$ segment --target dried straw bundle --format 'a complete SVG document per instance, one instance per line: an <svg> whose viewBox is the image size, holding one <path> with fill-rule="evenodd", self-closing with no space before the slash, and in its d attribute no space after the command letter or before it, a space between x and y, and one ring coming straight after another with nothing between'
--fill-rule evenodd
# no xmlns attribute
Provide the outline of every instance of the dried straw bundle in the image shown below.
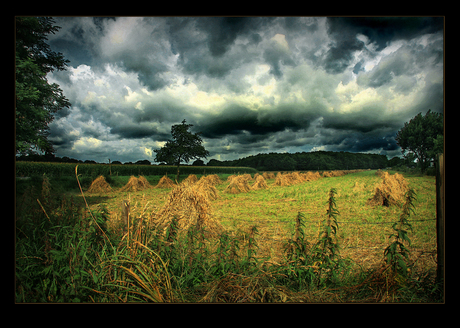
<svg viewBox="0 0 460 328"><path fill-rule="evenodd" d="M170 179L166 176L163 176L160 180L158 184L154 187L157 188L170 188L175 186L175 183Z"/></svg>
<svg viewBox="0 0 460 328"><path fill-rule="evenodd" d="M93 181L87 191L89 193L103 193L110 192L113 190L112 189L105 179L104 176L101 175Z"/></svg>
<svg viewBox="0 0 460 328"><path fill-rule="evenodd" d="M305 181L313 181L317 180L321 178L321 176L318 171L314 173L309 171L309 172L302 174Z"/></svg>
<svg viewBox="0 0 460 328"><path fill-rule="evenodd" d="M219 197L217 189L214 186L215 180L216 179L210 176L204 176L200 178L200 180L195 183L194 187L205 194L208 199L213 200L217 199Z"/></svg>
<svg viewBox="0 0 460 328"><path fill-rule="evenodd" d="M245 193L251 190L248 184L248 180L247 177L243 176L234 176L230 181L230 183L225 190L226 193L234 194Z"/></svg>
<svg viewBox="0 0 460 328"><path fill-rule="evenodd" d="M138 181L139 179L139 184L141 184L145 190L146 189L147 189L151 187L150 183L147 180L144 176L139 176Z"/></svg>
<svg viewBox="0 0 460 328"><path fill-rule="evenodd" d="M182 184L193 184L197 182L198 180L197 176L194 174L190 174L187 178L182 181Z"/></svg>
<svg viewBox="0 0 460 328"><path fill-rule="evenodd" d="M138 178L134 177L136 176L131 176L127 184L120 189L119 191L135 191L133 192L139 191L150 188L150 185L146 179L142 176Z"/></svg>
<svg viewBox="0 0 460 328"><path fill-rule="evenodd" d="M284 174L284 175L280 172L278 172L275 179L275 185L278 186L289 186L293 184L293 182L290 175L288 174Z"/></svg>
<svg viewBox="0 0 460 328"><path fill-rule="evenodd" d="M230 175L229 177L228 175L227 182L231 182L233 178L237 177L237 175Z"/></svg>
<svg viewBox="0 0 460 328"><path fill-rule="evenodd" d="M264 179L275 179L275 174L272 172L265 172L261 175L263 175Z"/></svg>
<svg viewBox="0 0 460 328"><path fill-rule="evenodd" d="M159 229L163 229L163 232L168 227L172 219L176 216L179 229L186 230L193 226L199 228L197 229L206 228L207 233L216 234L220 233L223 229L221 224L211 216L212 210L210 199L206 195L202 188L197 188L197 184L191 185L181 184L177 186L170 192L164 205L157 214L153 216L154 223Z"/></svg>
<svg viewBox="0 0 460 328"><path fill-rule="evenodd" d="M255 181L253 185L251 187L252 190L267 189L268 187L263 176L262 175L258 175L255 179Z"/></svg>
<svg viewBox="0 0 460 328"><path fill-rule="evenodd" d="M294 184L296 184L304 182L305 180L301 174L299 172L295 171L288 174L289 178L291 179L291 183Z"/></svg>
<svg viewBox="0 0 460 328"><path fill-rule="evenodd" d="M238 177L242 177L240 178L243 179L247 181L252 180L252 178L250 174L244 174Z"/></svg>
<svg viewBox="0 0 460 328"><path fill-rule="evenodd" d="M375 187L375 193L373 197L368 200L368 203L372 205L382 205L384 206L397 205L401 204L404 200L404 196L408 189L408 183L401 174L396 173L393 175L391 175L387 172L382 172L382 179L380 183Z"/></svg>
<svg viewBox="0 0 460 328"><path fill-rule="evenodd" d="M212 174L214 175L210 175L206 176L206 179L213 185L217 185L222 183L222 181L217 174Z"/></svg>

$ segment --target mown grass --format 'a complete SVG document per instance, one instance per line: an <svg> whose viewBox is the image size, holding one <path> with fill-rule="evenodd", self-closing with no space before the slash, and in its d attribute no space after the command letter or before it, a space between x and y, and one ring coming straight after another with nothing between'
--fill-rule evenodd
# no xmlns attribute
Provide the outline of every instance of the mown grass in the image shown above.
<svg viewBox="0 0 460 328"><path fill-rule="evenodd" d="M238 194L224 194L227 182L218 185L219 199L212 201L213 213L227 230L216 238L203 238L205 232L192 229L184 234L171 225L165 237L148 226L148 217L162 206L170 189L150 189L133 193L129 192L85 195L92 212L84 207L82 197L70 181L60 183L58 179L49 178L51 192L49 196L43 195L43 177L18 182L16 212L16 302L23 302L157 302L361 302L389 301L410 302L436 302L442 300L441 287L434 282L436 241L435 223L435 180L431 177L406 177L416 194L415 213L409 220L413 227L408 264L412 271L408 277L393 284L388 283L389 272L383 261L383 250L388 246L393 222L398 221L402 209L398 207L373 207L366 204L372 195L374 186L380 179L373 170L338 177L326 178L287 187L273 187L274 180L267 180L270 189ZM340 252L340 260L336 266L325 267L322 274L318 272L320 265L311 255L323 229L331 187L336 189L335 200L338 208L336 241ZM120 216L122 199L129 199L132 222L129 236L123 236ZM300 212L302 220L302 242L296 242L303 251L293 259L286 247L295 240ZM124 185L130 177L119 176L107 179L115 190ZM161 176L146 176L149 183L154 186ZM335 280L325 279L324 272L336 272ZM84 190L90 184L82 177ZM229 174L219 176L224 182ZM43 209L38 205L37 198L42 202Z"/></svg>

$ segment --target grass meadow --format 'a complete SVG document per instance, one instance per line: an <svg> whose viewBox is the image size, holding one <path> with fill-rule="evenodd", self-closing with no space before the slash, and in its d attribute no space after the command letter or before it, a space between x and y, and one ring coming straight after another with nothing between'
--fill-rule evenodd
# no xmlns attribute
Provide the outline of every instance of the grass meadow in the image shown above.
<svg viewBox="0 0 460 328"><path fill-rule="evenodd" d="M168 225L161 229L152 222L168 201L172 188L150 188L136 192L116 191L129 182L130 176L106 177L114 192L91 194L85 192L91 182L90 177L80 176L84 197L80 191L75 177L16 179L16 265L15 294L16 302L439 302L443 300L442 288L436 282L436 197L434 177L405 175L405 179L417 195L407 221L412 227L404 230L401 217L404 205L380 206L368 204L381 177L369 170L336 177L326 177L289 186L275 186L275 179L266 179L268 188L235 194L226 192L229 174L218 174L222 183L216 184L217 198L206 200L206 216L197 213L197 224L184 229L177 217L170 218ZM408 248L393 252L393 263L383 253L393 241L400 242ZM121 205L124 200L129 200L129 227L123 222ZM221 229L215 233L207 230L206 220L214 220ZM152 187L159 182L161 176L145 176ZM392 236L396 229L403 230L410 240ZM195 194L191 206L200 200Z"/></svg>

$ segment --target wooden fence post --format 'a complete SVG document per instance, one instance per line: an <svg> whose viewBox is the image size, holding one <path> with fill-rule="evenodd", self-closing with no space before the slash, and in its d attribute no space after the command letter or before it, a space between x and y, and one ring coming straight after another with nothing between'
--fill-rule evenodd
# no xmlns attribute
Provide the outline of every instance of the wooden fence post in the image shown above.
<svg viewBox="0 0 460 328"><path fill-rule="evenodd" d="M125 222L125 228L126 226L129 231L129 212L130 208L129 201L127 200L122 200L122 217L124 224Z"/></svg>
<svg viewBox="0 0 460 328"><path fill-rule="evenodd" d="M437 219L436 223L437 241L437 276L436 280L441 283L445 282L444 281L444 245L445 247L444 238L444 197L444 169L443 154L437 154L436 171L436 213Z"/></svg>

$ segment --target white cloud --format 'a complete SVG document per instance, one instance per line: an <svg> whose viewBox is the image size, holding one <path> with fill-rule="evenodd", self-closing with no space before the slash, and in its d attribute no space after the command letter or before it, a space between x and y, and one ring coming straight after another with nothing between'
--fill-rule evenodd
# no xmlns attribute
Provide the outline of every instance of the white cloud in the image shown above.
<svg viewBox="0 0 460 328"><path fill-rule="evenodd" d="M289 51L289 47L288 42L287 42L284 34L276 34L271 40L275 41L280 48L284 51Z"/></svg>

